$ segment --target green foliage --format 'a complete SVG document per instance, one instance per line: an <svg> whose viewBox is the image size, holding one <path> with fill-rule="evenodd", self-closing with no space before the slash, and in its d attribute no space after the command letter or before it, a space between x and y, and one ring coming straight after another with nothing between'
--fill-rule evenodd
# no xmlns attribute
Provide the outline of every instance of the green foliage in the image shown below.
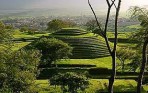
<svg viewBox="0 0 148 93"><path fill-rule="evenodd" d="M132 34L130 38L138 41L137 48L139 50L141 50L142 47L140 46L146 46L142 49L146 51L138 52L144 56L140 56L143 57L142 60L142 61L140 60L142 59L137 57L139 57L139 55L135 56L134 60L132 61L135 62L136 65L134 65L134 68L136 68L139 62L139 61L143 62L142 63L141 70L141 72L144 67L145 69L145 63L147 63L147 56L148 58L147 54L147 50L148 38L148 10L144 8L142 8L135 6L136 7L131 7L130 12L131 10L131 18L135 18L138 19L141 24L140 23L141 28L139 29L140 30Z"/></svg>
<svg viewBox="0 0 148 93"><path fill-rule="evenodd" d="M49 31L53 31L54 32L62 28L72 27L75 26L75 23L69 21L65 21L57 19L55 19L51 21L46 25L48 26L47 30Z"/></svg>
<svg viewBox="0 0 148 93"><path fill-rule="evenodd" d="M124 65L125 67L125 62L126 60L134 58L134 57L136 53L136 52L131 49L127 48L118 48L117 51L117 58L120 60L121 64L121 70L124 71L125 70Z"/></svg>
<svg viewBox="0 0 148 93"><path fill-rule="evenodd" d="M4 23L0 21L0 43L5 43L9 41L10 41L11 38L12 40L12 29L10 28L11 29L7 28L7 27Z"/></svg>
<svg viewBox="0 0 148 93"><path fill-rule="evenodd" d="M28 27L26 26L20 28L20 32L27 32L28 31Z"/></svg>
<svg viewBox="0 0 148 93"><path fill-rule="evenodd" d="M88 31L93 31L97 26L96 20L90 20L84 25L86 26Z"/></svg>
<svg viewBox="0 0 148 93"><path fill-rule="evenodd" d="M87 88L89 84L89 83L87 79L84 75L77 74L77 73L68 72L64 74L62 74L60 73L52 77L50 80L51 85L61 85L61 88L63 91L64 92L77 93L78 90L80 90L84 91L86 87Z"/></svg>
<svg viewBox="0 0 148 93"><path fill-rule="evenodd" d="M144 8L142 8L135 6L136 7L131 7L130 12L131 10L131 18L137 18L141 24L139 25L141 26L140 30L132 34L130 38L134 39L135 40L139 41L139 45L143 45L141 44L146 40L148 40L148 10Z"/></svg>
<svg viewBox="0 0 148 93"><path fill-rule="evenodd" d="M27 26L22 27L20 28L20 32L27 33L31 35L36 34L34 33L38 30L35 28L30 28Z"/></svg>
<svg viewBox="0 0 148 93"><path fill-rule="evenodd" d="M6 93L5 89L9 89L11 91L15 93L18 92L33 93L34 90L30 88L33 86L34 86L34 81L38 72L37 68L40 60L40 55L39 51L35 50L22 50L15 52L14 52L10 50L6 49L7 50L0 51L0 77L1 81L0 82L0 92L2 92Z"/></svg>
<svg viewBox="0 0 148 93"><path fill-rule="evenodd" d="M33 47L41 51L42 55L41 60L47 64L49 64L49 66L52 62L56 62L56 61L64 58L68 58L69 55L71 55L72 48L66 43L63 42L63 41L53 38L50 39L46 38L42 38L32 44L32 48Z"/></svg>
<svg viewBox="0 0 148 93"><path fill-rule="evenodd" d="M36 30L37 32L38 30L34 28L29 28L27 33L31 35L35 34Z"/></svg>
<svg viewBox="0 0 148 93"><path fill-rule="evenodd" d="M107 92L108 84L108 79L90 79L89 81L89 85L87 89L84 90L86 91L80 92L78 93L109 93ZM114 85L114 92L117 93L137 93L135 92L136 90L136 86L137 82L134 80L128 80L130 79L126 80L122 79L123 80L116 79ZM55 86L57 87L48 84L51 83L47 81L49 80L36 80L36 84L39 86L35 87L40 90L39 93L63 93L60 88L60 86ZM148 86L146 85L144 85L143 89L144 87L144 89L142 93L148 93L145 91L148 91Z"/></svg>
<svg viewBox="0 0 148 93"><path fill-rule="evenodd" d="M137 70L141 64L142 58L140 54L140 53L137 52L131 59L131 62L128 64L126 65L130 67L129 71L135 71L133 72L137 71Z"/></svg>

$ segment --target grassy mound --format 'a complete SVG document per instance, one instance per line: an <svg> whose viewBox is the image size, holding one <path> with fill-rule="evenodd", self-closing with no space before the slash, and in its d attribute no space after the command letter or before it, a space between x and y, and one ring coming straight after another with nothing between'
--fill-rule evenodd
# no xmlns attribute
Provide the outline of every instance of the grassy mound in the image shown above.
<svg viewBox="0 0 148 93"><path fill-rule="evenodd" d="M54 33L52 34L59 35L82 35L88 33L88 32L81 29L73 28L65 28L61 29L61 30Z"/></svg>
<svg viewBox="0 0 148 93"><path fill-rule="evenodd" d="M57 38L67 43L73 47L73 51L72 54L73 54L70 58L76 59L97 58L102 57L109 56L109 54L105 43L104 42L102 37L100 36L95 36L94 34L90 33L86 32L88 31L78 29L64 28L65 29L61 29L61 30L50 35L52 37Z"/></svg>

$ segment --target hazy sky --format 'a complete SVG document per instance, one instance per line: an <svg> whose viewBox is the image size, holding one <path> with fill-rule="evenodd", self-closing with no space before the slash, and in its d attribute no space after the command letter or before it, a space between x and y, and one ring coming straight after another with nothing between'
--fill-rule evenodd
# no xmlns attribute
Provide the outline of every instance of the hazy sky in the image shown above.
<svg viewBox="0 0 148 93"><path fill-rule="evenodd" d="M87 0L0 0L0 10L5 9L27 9L42 8L62 8L77 9L81 8L82 9L89 9L87 2ZM148 4L148 0L122 0L122 6L121 10L124 11L122 10L126 10L130 7L128 6L133 6L137 5L142 6L147 6ZM94 8L98 10L98 9L102 10L105 9L106 5L106 0L89 0L91 1L93 6L94 6Z"/></svg>

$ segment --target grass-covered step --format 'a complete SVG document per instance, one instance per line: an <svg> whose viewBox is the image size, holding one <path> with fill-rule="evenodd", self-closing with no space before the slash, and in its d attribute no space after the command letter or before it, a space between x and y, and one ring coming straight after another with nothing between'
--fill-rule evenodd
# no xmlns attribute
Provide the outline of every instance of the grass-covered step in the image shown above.
<svg viewBox="0 0 148 93"><path fill-rule="evenodd" d="M73 28L64 28L52 34L59 35L80 35L88 33L87 31L81 29Z"/></svg>
<svg viewBox="0 0 148 93"><path fill-rule="evenodd" d="M92 33L88 33L87 31L81 29L71 28L63 28L65 29L61 29L61 30L51 34L48 36L44 36L47 38L56 38L61 40L67 43L71 46L73 47L72 56L70 56L70 58L75 59L82 59L80 58L85 59L90 58L105 57L110 55L107 48L103 38L100 36L96 36ZM31 43L37 42L35 41Z"/></svg>
<svg viewBox="0 0 148 93"><path fill-rule="evenodd" d="M112 72L110 69L104 68L91 68L91 69L88 67L83 68L85 67L61 67L55 68L57 67L54 67L50 68L42 68L38 77L36 78L41 79L47 79L51 77L57 73L61 72L59 73L71 72L75 72L82 73L82 74L86 73L87 70L88 72L87 76L90 78L97 79L109 79L111 75L111 71ZM125 80L130 79L136 80L138 79L138 75L133 73L134 74L131 74L127 72L125 72L122 74L119 72L117 72L117 74L115 78L118 79L127 79ZM148 79L148 75L145 75L144 78L147 79ZM124 75L125 74L127 75Z"/></svg>
<svg viewBox="0 0 148 93"><path fill-rule="evenodd" d="M58 65L52 64L51 66L45 65L40 65L39 68L44 68L53 67L57 67L55 66L60 67L67 67L65 68L74 67L80 67L84 68L89 67L96 67L96 65L94 64L56 64Z"/></svg>
<svg viewBox="0 0 148 93"><path fill-rule="evenodd" d="M64 28L59 31L52 34L51 33L50 37L54 36L53 37L61 40L69 44L69 45L73 47L72 56L69 57L73 59L78 59L78 58L80 59L93 58L109 56L109 53L105 43L103 40L104 39L100 36L96 36L92 34L89 34L89 36L88 36L88 32L83 30L77 29L73 28L75 29L69 28L71 29L67 28Z"/></svg>

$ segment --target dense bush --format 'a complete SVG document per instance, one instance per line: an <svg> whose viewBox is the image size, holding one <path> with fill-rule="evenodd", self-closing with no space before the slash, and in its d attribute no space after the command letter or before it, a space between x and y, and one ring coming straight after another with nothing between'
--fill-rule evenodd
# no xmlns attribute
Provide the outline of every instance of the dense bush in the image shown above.
<svg viewBox="0 0 148 93"><path fill-rule="evenodd" d="M1 50L0 53L0 85L0 92L2 93L11 93L10 90L13 93L18 93L22 92L27 93L33 93L34 90L31 88L34 87L34 81L36 78L38 71L38 69L37 69L40 59L40 52L37 50L21 50L14 52L7 49L8 50ZM8 92L7 90L8 90L10 91Z"/></svg>
<svg viewBox="0 0 148 93"><path fill-rule="evenodd" d="M3 43L8 43L8 41L9 41L14 37L12 35L13 29L11 28L7 28L7 24L6 26L4 23L0 21L0 45L1 43L5 44ZM9 43L10 43L11 42L9 42Z"/></svg>
<svg viewBox="0 0 148 93"><path fill-rule="evenodd" d="M42 59L42 63L46 64L44 65L48 65L50 66L52 62L56 62L56 61L61 59L68 58L69 55L71 55L72 47L71 47L66 43L63 42L63 41L53 38L47 39L49 38L42 38L38 40L33 43L29 46L27 47L31 48L29 47L37 49L40 51L41 51L42 54L41 61Z"/></svg>
<svg viewBox="0 0 148 93"><path fill-rule="evenodd" d="M101 75L99 74L103 75L107 75L111 74L112 71L110 69L106 68L92 68L88 70L89 74L92 75Z"/></svg>
<svg viewBox="0 0 148 93"><path fill-rule="evenodd" d="M46 68L48 69L41 69L40 72L39 76L36 78L41 79L47 79L51 77L56 74L57 74L57 70L53 68L54 69L50 69Z"/></svg>
<svg viewBox="0 0 148 93"><path fill-rule="evenodd" d="M77 93L78 90L84 91L86 87L87 88L89 84L89 82L85 76L83 75L78 74L73 72L68 72L64 74L62 74L60 73L54 76L50 79L50 84L53 85L60 85L62 90L63 90L63 92Z"/></svg>
<svg viewBox="0 0 148 93"><path fill-rule="evenodd" d="M47 30L49 31L53 31L53 32L57 31L62 28L71 27L75 26L76 24L70 21L65 21L57 19L55 19L51 21L46 25L48 26Z"/></svg>

